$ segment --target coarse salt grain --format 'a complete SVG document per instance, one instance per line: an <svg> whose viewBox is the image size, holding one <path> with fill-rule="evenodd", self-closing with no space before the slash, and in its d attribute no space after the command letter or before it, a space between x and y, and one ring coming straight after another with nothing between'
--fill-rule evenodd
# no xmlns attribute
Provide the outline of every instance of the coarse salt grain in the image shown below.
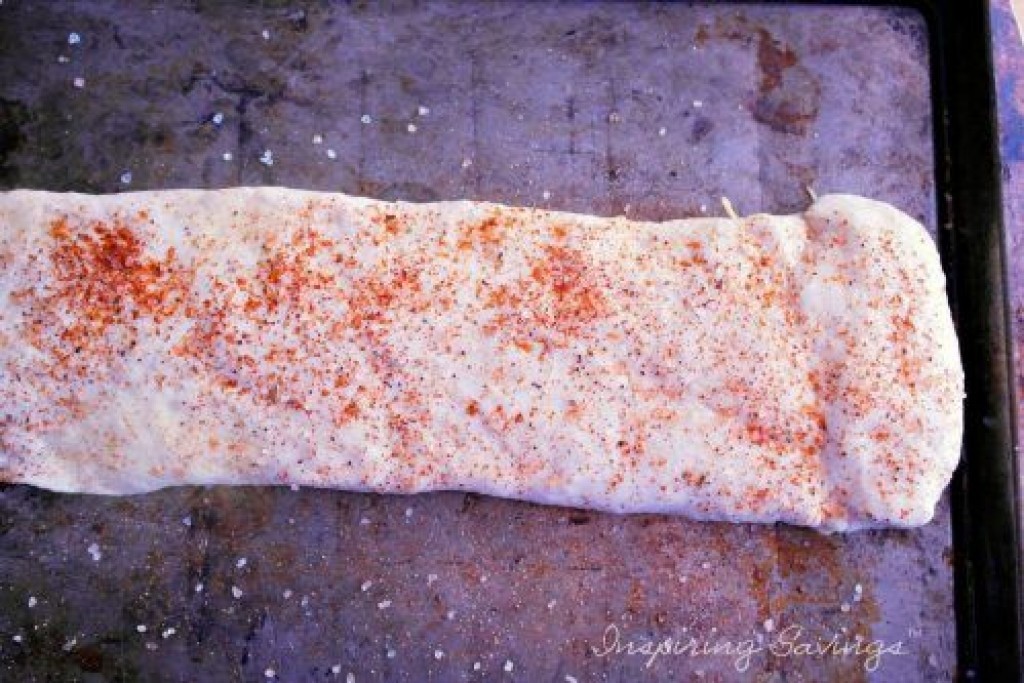
<svg viewBox="0 0 1024 683"><path fill-rule="evenodd" d="M166 629L161 633L162 638L166 639L172 636L176 633L176 629L174 627L170 627Z"/></svg>
<svg viewBox="0 0 1024 683"><path fill-rule="evenodd" d="M346 683L354 683L356 682L356 678L354 674L354 673L349 672L346 677Z"/></svg>
<svg viewBox="0 0 1024 683"><path fill-rule="evenodd" d="M335 150L333 149L327 149L326 151L326 155L329 159L333 160L337 158L337 154Z"/></svg>
<svg viewBox="0 0 1024 683"><path fill-rule="evenodd" d="M404 514L406 518L410 518L413 516L414 512L413 507L412 509L411 507L406 509Z"/></svg>
<svg viewBox="0 0 1024 683"><path fill-rule="evenodd" d="M97 543L94 542L88 546L87 551L93 560L94 562L98 562L102 557L102 553Z"/></svg>
<svg viewBox="0 0 1024 683"><path fill-rule="evenodd" d="M258 160L266 166L272 166L274 162L272 150L266 149Z"/></svg>
<svg viewBox="0 0 1024 683"><path fill-rule="evenodd" d="M312 137L312 144L317 145L319 145L323 143L323 139L322 135L318 134L314 134Z"/></svg>
<svg viewBox="0 0 1024 683"><path fill-rule="evenodd" d="M16 633L13 637L13 641L17 643L21 643L23 639L21 635Z"/></svg>
<svg viewBox="0 0 1024 683"><path fill-rule="evenodd" d="M227 162L231 161L233 158L233 156L231 152L224 152L222 155L222 159Z"/></svg>
<svg viewBox="0 0 1024 683"><path fill-rule="evenodd" d="M574 676L568 675L567 674L564 678L565 683L578 683L578 678L577 680Z"/></svg>
<svg viewBox="0 0 1024 683"><path fill-rule="evenodd" d="M456 611L454 610L449 610L446 614L447 619L450 620L454 620L454 619L456 615Z"/></svg>
<svg viewBox="0 0 1024 683"><path fill-rule="evenodd" d="M461 164L462 169L467 169L472 166L473 162L472 160L468 158L464 158Z"/></svg>
<svg viewBox="0 0 1024 683"><path fill-rule="evenodd" d="M131 171L124 171L120 177L120 182L125 185L131 184L133 177Z"/></svg>
<svg viewBox="0 0 1024 683"><path fill-rule="evenodd" d="M368 124L372 123L372 117L368 114L363 114L360 118L361 123L364 124Z"/></svg>
<svg viewBox="0 0 1024 683"><path fill-rule="evenodd" d="M220 112L216 112L211 119L214 124L219 126L223 123L224 119L224 114Z"/></svg>
<svg viewBox="0 0 1024 683"><path fill-rule="evenodd" d="M270 31L267 29L263 29L261 32L261 37L265 40L269 40L271 36L270 35Z"/></svg>
<svg viewBox="0 0 1024 683"><path fill-rule="evenodd" d="M694 100L692 105L696 108L702 108L704 103L700 100Z"/></svg>
<svg viewBox="0 0 1024 683"><path fill-rule="evenodd" d="M282 594L284 599L289 599L293 596L293 591L290 589L286 589Z"/></svg>
<svg viewBox="0 0 1024 683"><path fill-rule="evenodd" d="M414 123L409 123L407 126L407 131L410 133L414 133L417 131L417 127Z"/></svg>
<svg viewBox="0 0 1024 683"><path fill-rule="evenodd" d="M846 613L850 611L851 607L848 603L845 602L840 605L840 610L841 612Z"/></svg>
<svg viewBox="0 0 1024 683"><path fill-rule="evenodd" d="M379 610L383 610L391 606L392 602L391 600L385 600L378 602L377 606Z"/></svg>
<svg viewBox="0 0 1024 683"><path fill-rule="evenodd" d="M435 649L434 654L435 659L439 660L443 658L444 657L444 653L443 651L439 649Z"/></svg>
<svg viewBox="0 0 1024 683"><path fill-rule="evenodd" d="M231 589L232 596L236 599L241 598L244 594L242 590L236 586L232 586Z"/></svg>
<svg viewBox="0 0 1024 683"><path fill-rule="evenodd" d="M372 587L373 583L373 582L369 580L365 580L361 585L360 588L362 592L366 592L367 591Z"/></svg>
<svg viewBox="0 0 1024 683"><path fill-rule="evenodd" d="M29 608L34 608L38 603L38 599L34 596L30 596L27 603Z"/></svg>
<svg viewBox="0 0 1024 683"><path fill-rule="evenodd" d="M775 625L773 619L767 618L763 623L764 630L769 633L773 631Z"/></svg>
<svg viewBox="0 0 1024 683"><path fill-rule="evenodd" d="M137 632L142 633L144 633L148 631L147 626L143 624L140 624L136 626L136 628Z"/></svg>
<svg viewBox="0 0 1024 683"><path fill-rule="evenodd" d="M202 583L197 583L195 587L195 592L198 593L202 592L204 588L204 584Z"/></svg>
<svg viewBox="0 0 1024 683"><path fill-rule="evenodd" d="M397 651L391 648L388 648L386 652L386 656L388 659L392 659L396 658L397 655Z"/></svg>
<svg viewBox="0 0 1024 683"><path fill-rule="evenodd" d="M546 190L542 193L543 200L549 200L551 197L551 192Z"/></svg>
<svg viewBox="0 0 1024 683"><path fill-rule="evenodd" d="M427 585L430 586L430 585L438 580L438 575L432 573L427 575Z"/></svg>
<svg viewBox="0 0 1024 683"><path fill-rule="evenodd" d="M659 137L663 137L667 135L667 130L665 127L661 127L658 132Z"/></svg>
<svg viewBox="0 0 1024 683"><path fill-rule="evenodd" d="M63 55L59 55L57 59L58 63L65 64L69 63L71 61L70 60L67 56Z"/></svg>
<svg viewBox="0 0 1024 683"><path fill-rule="evenodd" d="M473 666L473 670L478 672L481 668L481 663L479 662L474 662Z"/></svg>
<svg viewBox="0 0 1024 683"><path fill-rule="evenodd" d="M340 664L336 664L331 667L331 672L335 675L341 674L340 673L342 668Z"/></svg>
<svg viewBox="0 0 1024 683"><path fill-rule="evenodd" d="M277 675L276 674L275 670L272 668L267 668L264 672L264 676L269 679L273 678Z"/></svg>
<svg viewBox="0 0 1024 683"><path fill-rule="evenodd" d="M247 558L245 557L240 557L236 562L236 567L239 568L244 568L247 564Z"/></svg>
<svg viewBox="0 0 1024 683"><path fill-rule="evenodd" d="M504 671L509 673L513 671L514 667L514 665L512 661L507 659L504 665Z"/></svg>
<svg viewBox="0 0 1024 683"><path fill-rule="evenodd" d="M67 41L69 45L75 45L81 43L81 37L79 33L75 32L69 33Z"/></svg>
<svg viewBox="0 0 1024 683"><path fill-rule="evenodd" d="M420 117L424 117L430 114L430 110L428 107L420 105L418 108L417 112Z"/></svg>
<svg viewBox="0 0 1024 683"><path fill-rule="evenodd" d="M73 80L73 86L80 89L85 87L86 83L85 79L82 77L75 77Z"/></svg>

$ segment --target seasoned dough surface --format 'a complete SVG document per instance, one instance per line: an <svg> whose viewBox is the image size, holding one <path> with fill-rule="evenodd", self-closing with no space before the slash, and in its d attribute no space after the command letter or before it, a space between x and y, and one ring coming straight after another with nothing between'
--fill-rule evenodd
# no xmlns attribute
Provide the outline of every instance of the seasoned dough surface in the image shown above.
<svg viewBox="0 0 1024 683"><path fill-rule="evenodd" d="M453 488L540 502L624 512L671 512L701 519L791 523L833 530L925 524L958 461L962 427L963 378L937 250L922 225L889 205L845 194L820 197L804 214L646 223L471 202L408 204L278 188L240 188L220 191L178 190L99 196L23 191L0 193L0 479L64 491L124 494L183 484L288 484L401 493Z"/></svg>

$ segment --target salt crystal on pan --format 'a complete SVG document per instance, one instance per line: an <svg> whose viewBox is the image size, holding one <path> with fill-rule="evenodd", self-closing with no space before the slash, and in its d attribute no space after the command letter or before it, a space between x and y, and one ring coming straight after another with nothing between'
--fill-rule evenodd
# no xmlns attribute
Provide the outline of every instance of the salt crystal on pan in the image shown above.
<svg viewBox="0 0 1024 683"><path fill-rule="evenodd" d="M551 197L551 192L546 190L542 193L543 200L549 200Z"/></svg>
<svg viewBox="0 0 1024 683"><path fill-rule="evenodd" d="M220 112L216 112L211 119L214 124L219 126L223 123L224 119L224 114Z"/></svg>
<svg viewBox="0 0 1024 683"><path fill-rule="evenodd" d="M163 631L161 635L164 639L168 638L172 636L176 633L176 629L173 627L169 627Z"/></svg>
<svg viewBox="0 0 1024 683"><path fill-rule="evenodd" d="M407 129L409 133L414 133L417 131L417 127L415 124L411 123L407 125Z"/></svg>
<svg viewBox="0 0 1024 683"><path fill-rule="evenodd" d="M564 679L566 683L578 683L578 681L575 677L570 675L566 675Z"/></svg>
<svg viewBox="0 0 1024 683"><path fill-rule="evenodd" d="M81 43L81 36L76 32L69 33L67 41L69 45L75 45Z"/></svg>
<svg viewBox="0 0 1024 683"><path fill-rule="evenodd" d="M231 586L231 592L234 598L237 599L241 598L243 595L243 591L236 586Z"/></svg>
<svg viewBox="0 0 1024 683"><path fill-rule="evenodd" d="M102 553L97 543L94 542L88 546L87 550L94 562L98 562L102 557Z"/></svg>
<svg viewBox="0 0 1024 683"><path fill-rule="evenodd" d="M243 568L246 566L247 562L247 558L244 557L240 557L236 562L236 567L239 568Z"/></svg>
<svg viewBox="0 0 1024 683"><path fill-rule="evenodd" d="M259 160L263 164L268 166L272 166L274 162L273 158L273 154L270 149L266 149L263 153Z"/></svg>
<svg viewBox="0 0 1024 683"><path fill-rule="evenodd" d="M473 670L478 672L481 668L481 663L479 662L474 662L473 666Z"/></svg>
<svg viewBox="0 0 1024 683"><path fill-rule="evenodd" d="M269 30L265 29L264 28L261 32L261 37L265 40L269 40L270 38L270 34Z"/></svg>
<svg viewBox="0 0 1024 683"><path fill-rule="evenodd" d="M204 588L204 584L202 583L197 583L195 587L195 592L198 593L202 592Z"/></svg>
<svg viewBox="0 0 1024 683"><path fill-rule="evenodd" d="M418 115L422 117L429 116L430 110L427 106L420 105L418 108Z"/></svg>
<svg viewBox="0 0 1024 683"><path fill-rule="evenodd" d="M394 659L397 655L397 651L391 648L387 648L386 655L388 659Z"/></svg>
<svg viewBox="0 0 1024 683"><path fill-rule="evenodd" d="M34 596L30 596L27 603L29 608L34 608L38 603L38 599Z"/></svg>
<svg viewBox="0 0 1024 683"><path fill-rule="evenodd" d="M700 100L694 100L692 105L696 108L702 108L703 104L704 103Z"/></svg>
<svg viewBox="0 0 1024 683"><path fill-rule="evenodd" d="M661 127L658 132L659 136L663 137L667 135L667 130L665 127Z"/></svg>
<svg viewBox="0 0 1024 683"><path fill-rule="evenodd" d="M186 516L181 520L183 525L187 527L191 527L192 523L192 520L190 516Z"/></svg>
<svg viewBox="0 0 1024 683"><path fill-rule="evenodd" d="M297 484L291 484L290 489L294 492L296 492L300 490L300 486Z"/></svg>
<svg viewBox="0 0 1024 683"><path fill-rule="evenodd" d="M22 636L19 634L17 634L13 636L13 641L17 643L21 643L22 641Z"/></svg>
<svg viewBox="0 0 1024 683"><path fill-rule="evenodd" d="M136 630L140 633L145 633L147 630L147 626L143 624L140 624L136 626Z"/></svg>
<svg viewBox="0 0 1024 683"><path fill-rule="evenodd" d="M505 664L504 665L504 671L507 672L512 672L514 668L514 663L510 660L506 660Z"/></svg>
<svg viewBox="0 0 1024 683"><path fill-rule="evenodd" d="M454 619L456 615L456 611L454 610L449 610L446 614L447 619L450 620L454 620Z"/></svg>
<svg viewBox="0 0 1024 683"><path fill-rule="evenodd" d="M58 63L65 64L70 62L70 60L67 56L63 55L59 55L57 59Z"/></svg>
<svg viewBox="0 0 1024 683"><path fill-rule="evenodd" d="M438 580L438 575L432 573L427 575L427 583L429 587L433 582L434 582Z"/></svg>
<svg viewBox="0 0 1024 683"><path fill-rule="evenodd" d="M371 580L367 580L362 583L360 587L362 592L364 592L368 591L373 584Z"/></svg>
<svg viewBox="0 0 1024 683"><path fill-rule="evenodd" d="M264 672L264 676L269 679L273 678L277 675L276 674L275 670L272 668L267 668Z"/></svg>
<svg viewBox="0 0 1024 683"><path fill-rule="evenodd" d="M132 175L131 171L124 171L120 177L120 182L125 185L131 184L132 180Z"/></svg>
<svg viewBox="0 0 1024 683"><path fill-rule="evenodd" d="M773 632L775 624L773 619L769 618L763 622L764 631L769 632Z"/></svg>
<svg viewBox="0 0 1024 683"><path fill-rule="evenodd" d="M354 674L350 672L349 672L346 677L346 683L354 683L356 682L356 678Z"/></svg>
<svg viewBox="0 0 1024 683"><path fill-rule="evenodd" d="M472 166L473 162L472 160L468 158L464 158L461 164L462 169L466 169Z"/></svg>
<svg viewBox="0 0 1024 683"><path fill-rule="evenodd" d="M80 89L85 87L86 83L85 79L82 77L75 77L73 80L73 86Z"/></svg>
<svg viewBox="0 0 1024 683"><path fill-rule="evenodd" d="M337 154L335 150L333 149L327 149L326 151L326 155L329 159L333 160L337 158Z"/></svg>
<svg viewBox="0 0 1024 683"><path fill-rule="evenodd" d="M340 664L336 664L331 667L331 672L335 675L341 674L340 673L342 668Z"/></svg>
<svg viewBox="0 0 1024 683"><path fill-rule="evenodd" d="M380 602L377 604L379 610L382 610L387 608L391 606L392 602L391 600L384 600Z"/></svg>
<svg viewBox="0 0 1024 683"><path fill-rule="evenodd" d="M844 613L845 613L850 611L851 607L848 603L845 602L840 605L840 611Z"/></svg>
<svg viewBox="0 0 1024 683"><path fill-rule="evenodd" d="M439 649L435 649L434 654L435 659L439 660L443 658L445 656L444 655L443 651Z"/></svg>
<svg viewBox="0 0 1024 683"><path fill-rule="evenodd" d="M371 116L368 114L363 114L360 118L361 123L364 124L369 124L373 121L372 120Z"/></svg>
<svg viewBox="0 0 1024 683"><path fill-rule="evenodd" d="M413 507L412 509L411 507L406 509L404 514L406 518L410 518L413 516L414 512Z"/></svg>
<svg viewBox="0 0 1024 683"><path fill-rule="evenodd" d="M291 599L289 598L293 596L293 591L289 589L286 589L283 593L284 600L285 599Z"/></svg>
<svg viewBox="0 0 1024 683"><path fill-rule="evenodd" d="M222 159L227 162L231 161L233 158L233 156L231 152L224 152L222 155Z"/></svg>
<svg viewBox="0 0 1024 683"><path fill-rule="evenodd" d="M314 134L312 137L312 144L317 145L319 145L323 143L323 139L322 135L318 134Z"/></svg>

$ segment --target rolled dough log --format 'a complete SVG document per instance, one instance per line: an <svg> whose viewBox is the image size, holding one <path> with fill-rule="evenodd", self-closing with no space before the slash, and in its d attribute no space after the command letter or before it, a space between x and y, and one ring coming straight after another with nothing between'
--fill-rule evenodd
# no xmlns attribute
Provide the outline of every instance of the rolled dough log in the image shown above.
<svg viewBox="0 0 1024 683"><path fill-rule="evenodd" d="M958 462L962 428L963 378L937 251L921 224L888 205L855 196L822 196L803 215L643 222L468 202L406 204L278 188L240 188L214 191L178 190L99 196L23 191L0 193L0 479L61 491L124 494L186 484L287 484L396 493L449 489L618 512L667 512L702 519L790 523L834 530L925 524Z"/></svg>

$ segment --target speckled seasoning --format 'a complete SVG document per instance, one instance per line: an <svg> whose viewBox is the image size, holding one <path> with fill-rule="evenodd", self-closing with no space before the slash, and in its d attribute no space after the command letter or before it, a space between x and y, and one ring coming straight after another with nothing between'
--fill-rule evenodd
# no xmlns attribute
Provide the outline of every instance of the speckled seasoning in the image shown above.
<svg viewBox="0 0 1024 683"><path fill-rule="evenodd" d="M293 484L398 493L451 489L620 512L665 511L702 519L791 523L833 530L925 524L957 463L961 433L962 373L936 249L921 225L889 205L853 196L822 196L802 215L646 223L471 202L408 204L275 188L167 191L98 196L21 191L0 194L0 479L59 490L123 494L182 484Z"/></svg>

